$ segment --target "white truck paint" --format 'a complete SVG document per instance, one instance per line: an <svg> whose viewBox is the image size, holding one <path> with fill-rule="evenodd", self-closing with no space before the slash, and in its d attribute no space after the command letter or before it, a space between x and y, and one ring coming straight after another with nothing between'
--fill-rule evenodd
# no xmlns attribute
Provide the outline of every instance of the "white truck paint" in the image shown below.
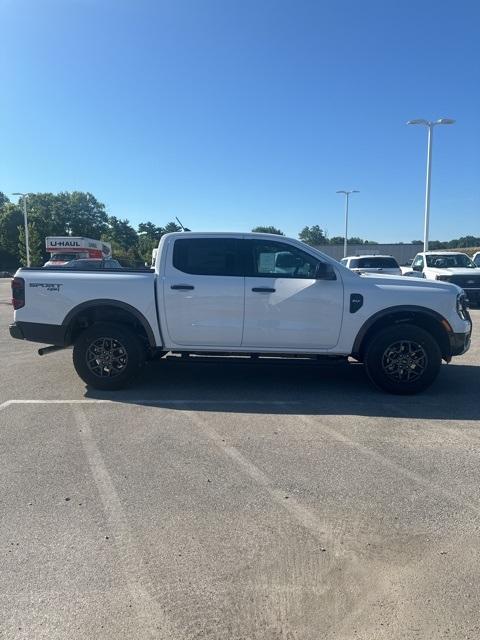
<svg viewBox="0 0 480 640"><path fill-rule="evenodd" d="M129 366L158 352L268 354L353 357L366 362L368 372L378 385L395 392L398 386L383 384L369 358L376 340L390 330L396 345L402 336L428 351L432 339L440 356L447 360L466 351L470 345L471 322L463 303L461 290L452 284L384 275L358 275L312 247L295 240L268 234L202 233L169 233L160 240L154 271L86 272L57 269L20 269L13 280L14 322L10 329L12 336L58 346L74 345L74 362L81 376L90 384L104 388L116 388L132 375ZM96 358L95 345L108 334L113 326L111 344L122 344L129 364L123 363L117 347L118 371L112 371L104 344ZM405 375L407 362L414 372L413 357L402 353L406 348L400 346L396 357ZM82 370L88 357L93 357L99 380ZM423 363L436 360L436 353L424 353ZM141 357L132 346L136 342L141 344ZM408 336L416 331L419 336L417 342ZM395 357L384 349L384 360ZM411 384L412 391L420 390L421 384ZM382 365L385 375L390 375L385 361ZM410 387L403 385L401 393L408 393Z"/></svg>

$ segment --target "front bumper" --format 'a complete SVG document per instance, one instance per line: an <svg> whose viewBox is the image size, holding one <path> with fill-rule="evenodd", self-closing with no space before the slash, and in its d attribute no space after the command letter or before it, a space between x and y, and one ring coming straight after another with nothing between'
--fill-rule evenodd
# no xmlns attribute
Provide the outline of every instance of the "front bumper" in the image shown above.
<svg viewBox="0 0 480 640"><path fill-rule="evenodd" d="M480 304L480 289L478 288L474 289L470 289L466 288L468 289L463 289L467 298L467 299L469 305L473 304L478 305Z"/></svg>
<svg viewBox="0 0 480 640"><path fill-rule="evenodd" d="M456 356L461 355L467 352L470 347L471 341L471 330L467 333L453 333L449 334L451 356Z"/></svg>

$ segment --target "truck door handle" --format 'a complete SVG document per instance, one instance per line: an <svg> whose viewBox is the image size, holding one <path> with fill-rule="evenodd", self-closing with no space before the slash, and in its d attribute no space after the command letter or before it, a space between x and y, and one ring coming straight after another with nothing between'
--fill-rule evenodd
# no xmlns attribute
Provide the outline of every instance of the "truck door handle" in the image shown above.
<svg viewBox="0 0 480 640"><path fill-rule="evenodd" d="M255 287L251 289L254 292L269 293L273 293L277 290L273 288L263 287Z"/></svg>
<svg viewBox="0 0 480 640"><path fill-rule="evenodd" d="M178 284L180 285L171 285L171 289L176 290L193 290L194 288L194 286L190 285L184 285Z"/></svg>

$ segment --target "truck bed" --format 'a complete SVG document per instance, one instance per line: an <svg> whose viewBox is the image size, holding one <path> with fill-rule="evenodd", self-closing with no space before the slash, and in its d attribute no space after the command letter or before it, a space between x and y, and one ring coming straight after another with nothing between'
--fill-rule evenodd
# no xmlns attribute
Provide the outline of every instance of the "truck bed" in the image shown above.
<svg viewBox="0 0 480 640"><path fill-rule="evenodd" d="M155 296L155 282L156 276L153 270L117 269L103 269L98 271L86 270L69 270L60 268L23 268L17 272L16 277L25 279L25 305L15 311L15 322L34 325L49 325L53 327L65 327L80 310L87 308L96 308L108 306L109 302L114 302L126 310L132 309L143 318L150 328L152 338L156 346L161 345L161 341L158 323ZM45 339L41 342L56 344L50 339Z"/></svg>

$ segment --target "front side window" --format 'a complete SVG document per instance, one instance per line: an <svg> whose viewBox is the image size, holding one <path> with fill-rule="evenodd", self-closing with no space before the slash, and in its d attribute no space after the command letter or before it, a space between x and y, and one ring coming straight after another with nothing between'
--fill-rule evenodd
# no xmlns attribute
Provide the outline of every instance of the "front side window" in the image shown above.
<svg viewBox="0 0 480 640"><path fill-rule="evenodd" d="M197 275L224 276L242 276L240 247L238 240L230 238L181 238L175 240L173 251L173 264L174 268L185 273Z"/></svg>
<svg viewBox="0 0 480 640"><path fill-rule="evenodd" d="M415 270L421 271L422 270L424 265L423 256L417 256L413 262L412 264L412 268Z"/></svg>
<svg viewBox="0 0 480 640"><path fill-rule="evenodd" d="M247 255L247 270L248 274L254 277L274 277L310 279L315 278L316 268L320 261L302 250L290 245L280 242L264 240L251 240L246 242L249 248Z"/></svg>

